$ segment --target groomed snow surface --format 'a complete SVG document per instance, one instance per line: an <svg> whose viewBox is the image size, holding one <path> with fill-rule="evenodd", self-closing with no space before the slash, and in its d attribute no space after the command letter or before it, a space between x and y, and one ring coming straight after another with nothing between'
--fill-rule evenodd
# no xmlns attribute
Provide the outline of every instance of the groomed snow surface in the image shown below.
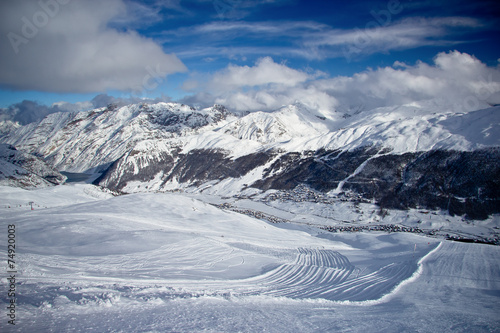
<svg viewBox="0 0 500 333"><path fill-rule="evenodd" d="M500 247L495 246L452 242L405 233L362 232L358 233L327 233L316 228L293 224L271 224L244 215L222 210L182 194L134 194L116 197L90 185L73 184L30 191L0 186L0 226L4 236L0 240L2 261L7 264L7 226L14 224L16 232L17 295L16 326L9 325L7 315L7 280L3 269L0 303L2 315L0 322L0 332L334 332L500 332ZM32 211L28 202L34 202Z"/></svg>

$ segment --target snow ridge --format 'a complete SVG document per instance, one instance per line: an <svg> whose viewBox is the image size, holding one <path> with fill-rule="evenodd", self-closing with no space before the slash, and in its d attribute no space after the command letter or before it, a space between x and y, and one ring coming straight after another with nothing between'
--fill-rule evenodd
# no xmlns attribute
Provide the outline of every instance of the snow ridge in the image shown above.
<svg viewBox="0 0 500 333"><path fill-rule="evenodd" d="M183 104L169 103L159 103L151 105L138 104L115 108L103 108L85 112L51 114L38 123L34 123L10 131L2 140L28 152L42 155L59 170L77 172L103 170L124 154L134 149L149 150L139 143L150 140L169 141L171 145L185 147L183 151L199 149L220 149L235 157L270 149L289 152L324 149L352 150L367 146L378 146L390 149L395 153L426 151L437 149L468 151L500 145L500 106L466 113L441 112L436 105L410 105L365 111L343 119L326 119L299 105L288 106L274 112L257 112L238 117L219 105L199 111Z"/></svg>

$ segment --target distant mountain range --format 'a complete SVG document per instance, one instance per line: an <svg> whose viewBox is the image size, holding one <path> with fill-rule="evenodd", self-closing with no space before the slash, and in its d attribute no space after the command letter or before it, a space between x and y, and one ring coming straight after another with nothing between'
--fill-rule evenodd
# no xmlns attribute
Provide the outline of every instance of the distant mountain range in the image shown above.
<svg viewBox="0 0 500 333"><path fill-rule="evenodd" d="M429 102L345 113L323 114L299 104L287 106L273 112L259 112L236 114L219 105L200 110L178 103L137 104L120 107L112 106L83 112L50 114L41 121L20 127L10 125L0 140L41 159L52 168L60 171L102 174L94 183L124 193L152 191L193 190L226 196L250 196L270 190L292 190L300 185L322 193L347 199L373 201L385 208L405 209L411 207L446 210L450 213L480 219L500 211L500 106L466 113L451 112L435 102Z"/></svg>

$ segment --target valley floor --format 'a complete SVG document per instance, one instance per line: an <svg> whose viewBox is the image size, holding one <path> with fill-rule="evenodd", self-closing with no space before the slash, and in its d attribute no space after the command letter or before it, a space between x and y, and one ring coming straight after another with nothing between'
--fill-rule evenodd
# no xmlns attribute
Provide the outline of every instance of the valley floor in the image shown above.
<svg viewBox="0 0 500 333"><path fill-rule="evenodd" d="M75 184L30 191L0 186L0 252L5 267L2 271L0 332L9 332L392 332L500 332L500 246L462 243L410 233L359 232L355 233L334 233L318 229L319 220L305 210L287 213L282 207L242 201L232 203L241 208L260 210L296 222L305 219L311 223L270 223L205 203L197 199L219 204L221 199L182 194L143 193L115 197L91 185ZM15 226L15 233L14 274L7 273L9 226ZM10 325L7 306L12 298L16 300L15 325ZM477 228L486 233L497 222L496 218ZM14 284L7 278L13 274L17 277ZM397 214L393 213L390 223L394 223ZM16 296L8 296L13 287ZM419 224L433 223L424 219Z"/></svg>

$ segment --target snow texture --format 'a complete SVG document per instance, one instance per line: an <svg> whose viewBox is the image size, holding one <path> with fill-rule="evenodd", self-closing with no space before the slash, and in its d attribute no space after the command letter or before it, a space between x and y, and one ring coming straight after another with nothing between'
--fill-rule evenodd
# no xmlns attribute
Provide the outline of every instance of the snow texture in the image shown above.
<svg viewBox="0 0 500 333"><path fill-rule="evenodd" d="M91 185L75 184L31 191L0 186L1 212L0 226L4 231L10 223L16 225L18 273L17 322L15 326L8 325L5 318L0 322L1 332L68 332L220 331L271 332L362 331L370 332L433 331L496 331L500 324L498 317L500 281L499 247L451 242L412 234L362 233L333 234L297 224L270 224L247 216L223 210L181 194L135 194L116 197ZM31 211L25 201L35 201L36 209ZM6 249L6 238L0 241L2 250ZM2 297L1 308L7 307Z"/></svg>

